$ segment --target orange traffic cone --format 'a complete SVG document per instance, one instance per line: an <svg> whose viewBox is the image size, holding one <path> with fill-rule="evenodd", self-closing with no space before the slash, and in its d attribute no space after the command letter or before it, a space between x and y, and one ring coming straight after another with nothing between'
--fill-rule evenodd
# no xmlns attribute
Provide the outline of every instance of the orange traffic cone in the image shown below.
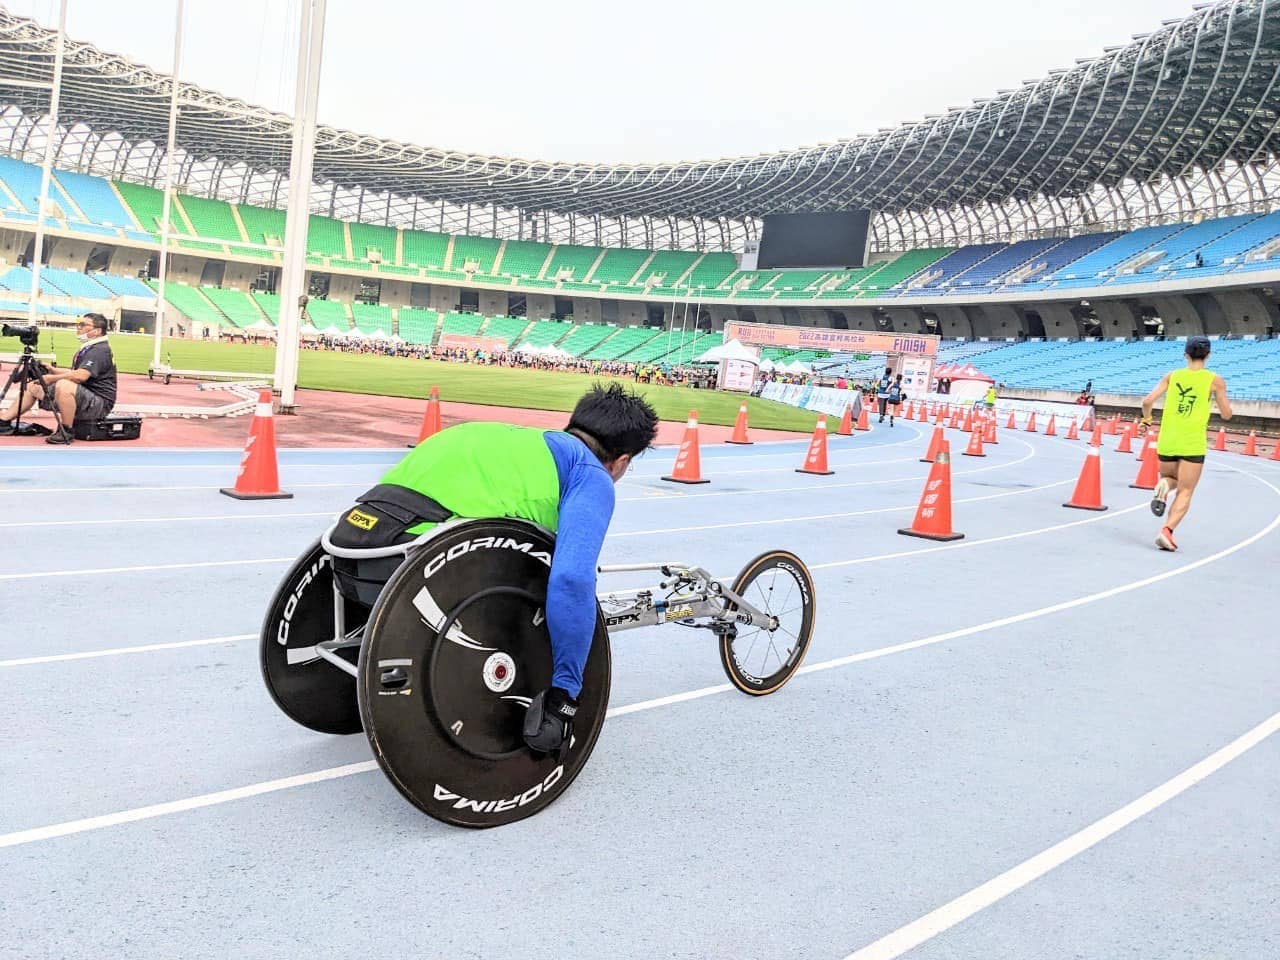
<svg viewBox="0 0 1280 960"><path fill-rule="evenodd" d="M219 489L222 494L241 500L274 499L290 499L294 494L281 491L279 485L272 405L272 391L263 389L260 393L234 487Z"/></svg>
<svg viewBox="0 0 1280 960"><path fill-rule="evenodd" d="M916 422L924 423L928 423L928 415L925 403L922 401L918 407L916 413Z"/></svg>
<svg viewBox="0 0 1280 960"><path fill-rule="evenodd" d="M1063 507L1100 511L1108 509L1101 501L1101 463L1100 448L1089 446L1087 450L1087 455L1081 470L1070 501L1064 504Z"/></svg>
<svg viewBox="0 0 1280 960"><path fill-rule="evenodd" d="M1089 443L1090 446L1096 448L1101 446L1101 440L1103 429L1100 424L1095 423Z"/></svg>
<svg viewBox="0 0 1280 960"><path fill-rule="evenodd" d="M1031 411L1027 424L1025 428L1025 432L1037 432L1036 427L1035 411Z"/></svg>
<svg viewBox="0 0 1280 960"><path fill-rule="evenodd" d="M837 430L837 434L843 436L851 436L853 431L852 418L852 404L846 404L840 423Z"/></svg>
<svg viewBox="0 0 1280 960"><path fill-rule="evenodd" d="M1133 424L1129 423L1126 427L1116 448L1116 452L1133 453L1132 443L1134 432Z"/></svg>
<svg viewBox="0 0 1280 960"><path fill-rule="evenodd" d="M1136 456L1140 460L1144 459L1154 439L1152 430L1148 430L1144 437L1143 443Z"/></svg>
<svg viewBox="0 0 1280 960"><path fill-rule="evenodd" d="M986 420L984 440L984 444L998 444L997 433L997 427L996 418L993 416Z"/></svg>
<svg viewBox="0 0 1280 960"><path fill-rule="evenodd" d="M934 540L947 541L962 539L964 535L952 531L951 502L950 456L949 443L943 439L942 445L932 466L911 527L898 529L899 534Z"/></svg>
<svg viewBox="0 0 1280 960"><path fill-rule="evenodd" d="M862 404L855 429L858 431L870 431L868 405Z"/></svg>
<svg viewBox="0 0 1280 960"><path fill-rule="evenodd" d="M1047 437L1056 437L1056 415L1051 413L1051 417L1044 434Z"/></svg>
<svg viewBox="0 0 1280 960"><path fill-rule="evenodd" d="M820 416L817 421L812 439L805 458L803 468L797 468L795 472L819 475L831 475L835 472L828 468L827 449L827 437L826 416Z"/></svg>
<svg viewBox="0 0 1280 960"><path fill-rule="evenodd" d="M944 412L942 404L937 404L936 411L934 421L933 420L935 426L943 425L944 419Z"/></svg>
<svg viewBox="0 0 1280 960"><path fill-rule="evenodd" d="M691 410L687 421L686 430L675 461L672 474L661 478L667 481L688 484L698 484L710 482L701 477L697 414L697 410Z"/></svg>
<svg viewBox="0 0 1280 960"><path fill-rule="evenodd" d="M726 442L730 444L745 445L750 445L753 443L748 436L748 415L747 406L744 401L740 406L731 438Z"/></svg>
<svg viewBox="0 0 1280 960"><path fill-rule="evenodd" d="M439 395L439 390L438 386L432 386L430 392L426 409L416 443L407 444L408 447L413 447L442 429Z"/></svg>
<svg viewBox="0 0 1280 960"><path fill-rule="evenodd" d="M1015 411L1010 410L1006 425L1006 429L1016 429Z"/></svg>
<svg viewBox="0 0 1280 960"><path fill-rule="evenodd" d="M1277 442L1276 446L1273 449L1271 457L1269 459L1272 461L1280 462L1280 442Z"/></svg>
<svg viewBox="0 0 1280 960"><path fill-rule="evenodd" d="M1227 450L1227 439L1224 427L1220 427L1215 439L1213 450L1221 452Z"/></svg>
<svg viewBox="0 0 1280 960"><path fill-rule="evenodd" d="M914 406L913 401L909 400L906 403L905 411L902 415L903 419L912 421L914 413Z"/></svg>
<svg viewBox="0 0 1280 960"><path fill-rule="evenodd" d="M1079 432L1078 421L1073 418L1065 439L1072 440L1079 440Z"/></svg>
<svg viewBox="0 0 1280 960"><path fill-rule="evenodd" d="M958 408L952 411L948 425L948 429L959 429L961 425L959 410Z"/></svg>
<svg viewBox="0 0 1280 960"><path fill-rule="evenodd" d="M1115 417L1105 420L1103 426L1103 431L1106 436L1115 436L1117 432L1117 421Z"/></svg>
<svg viewBox="0 0 1280 960"><path fill-rule="evenodd" d="M966 412L963 427L962 429L966 432L972 432L974 422L973 411L970 407Z"/></svg>
<svg viewBox="0 0 1280 960"><path fill-rule="evenodd" d="M1130 488L1154 490L1160 474L1156 452L1148 444L1136 481L1130 484Z"/></svg>
<svg viewBox="0 0 1280 960"><path fill-rule="evenodd" d="M938 453L945 442L942 425L936 425L930 441L926 456L919 462L930 463L935 462Z"/></svg>
<svg viewBox="0 0 1280 960"><path fill-rule="evenodd" d="M1258 456L1256 433L1254 430L1251 430L1246 440L1243 456Z"/></svg>
<svg viewBox="0 0 1280 960"><path fill-rule="evenodd" d="M977 429L971 430L969 442L962 455L970 456L985 457L985 453L983 449L983 430L980 423Z"/></svg>

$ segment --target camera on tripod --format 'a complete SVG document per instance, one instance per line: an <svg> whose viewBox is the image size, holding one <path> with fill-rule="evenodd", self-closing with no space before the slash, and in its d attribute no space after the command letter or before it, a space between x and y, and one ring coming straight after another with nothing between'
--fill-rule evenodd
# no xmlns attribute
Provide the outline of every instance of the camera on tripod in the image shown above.
<svg viewBox="0 0 1280 960"><path fill-rule="evenodd" d="M37 345L40 329L34 325L18 325L2 324L0 328L0 336L17 338L27 349L32 349Z"/></svg>

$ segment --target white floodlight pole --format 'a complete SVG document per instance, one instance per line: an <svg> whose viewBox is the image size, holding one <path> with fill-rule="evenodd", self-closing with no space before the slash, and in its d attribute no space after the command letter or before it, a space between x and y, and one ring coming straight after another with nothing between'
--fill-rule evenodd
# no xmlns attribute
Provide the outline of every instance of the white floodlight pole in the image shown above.
<svg viewBox="0 0 1280 960"><path fill-rule="evenodd" d="M161 341L166 315L166 304L168 261L172 214L173 170L175 160L181 65L185 4L185 0L178 0L176 13L171 91L162 204L161 230L158 272L158 294L154 329L152 367L160 366Z"/></svg>
<svg viewBox="0 0 1280 960"><path fill-rule="evenodd" d="M37 321L38 296L44 244L44 223L50 185L63 69L68 0L61 0L55 50L54 70L52 79L45 148L41 171L41 182L37 201L36 226L33 250L32 274L28 305L28 322L34 325Z"/></svg>
<svg viewBox="0 0 1280 960"><path fill-rule="evenodd" d="M286 221L286 234L292 233L292 243L286 242L285 260L293 264L289 287L283 290L277 357L282 379L276 381L280 391L280 410L285 413L293 412L299 355L300 315L299 301L304 293L306 240L309 217L309 200L313 169L318 94L320 82L327 0L304 0L303 7L311 6L309 30L300 32L298 77L305 90L304 110L295 117L295 128L302 127L295 155L298 161L295 169L291 157L291 174L296 171L297 179L291 181L289 204ZM293 230L288 229L293 220Z"/></svg>

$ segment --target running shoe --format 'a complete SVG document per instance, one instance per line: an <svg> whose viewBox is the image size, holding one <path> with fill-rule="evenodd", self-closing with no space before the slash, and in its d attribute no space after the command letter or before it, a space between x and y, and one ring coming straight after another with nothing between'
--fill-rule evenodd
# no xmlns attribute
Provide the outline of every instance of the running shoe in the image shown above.
<svg viewBox="0 0 1280 960"><path fill-rule="evenodd" d="M1173 539L1173 535L1172 530L1168 527L1162 527L1160 533L1155 540L1155 544L1162 550L1172 552L1176 551L1178 548Z"/></svg>
<svg viewBox="0 0 1280 960"><path fill-rule="evenodd" d="M1171 484L1167 477L1161 477L1154 489L1153 496L1150 505L1151 510L1154 515L1158 517L1163 516L1165 512Z"/></svg>

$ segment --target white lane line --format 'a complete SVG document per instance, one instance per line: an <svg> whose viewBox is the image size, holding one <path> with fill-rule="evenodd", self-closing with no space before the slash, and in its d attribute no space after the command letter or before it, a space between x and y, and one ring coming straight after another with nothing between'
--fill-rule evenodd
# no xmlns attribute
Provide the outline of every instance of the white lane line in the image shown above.
<svg viewBox="0 0 1280 960"><path fill-rule="evenodd" d="M166 523L212 521L244 521L303 518L334 517L338 510L321 512L273 513L168 517L152 517L109 519L90 519L51 521L37 521L0 524L0 529L15 528L61 526L71 526L80 527L98 525L116 525L138 523Z"/></svg>
<svg viewBox="0 0 1280 960"><path fill-rule="evenodd" d="M296 558L262 558L255 559L212 561L104 568L0 574L0 582L55 577L169 570L210 567L225 567L241 565L255 565L290 562ZM795 523L900 511L911 509L911 505L904 505L863 511L733 522L725 524L700 525L683 527L667 527L650 530L610 533L606 539L656 535L669 535L704 530ZM971 502L1021 494L1048 487L1059 486L1071 481L1063 481L1039 487L958 500L953 502ZM958 546L973 545L988 541L971 541ZM1050 530L1073 525L1066 524L1043 529ZM1104 519L1107 514L1101 514L1089 520ZM879 557L846 562L861 563ZM910 552L917 553L931 552L934 548ZM1007 540L1021 535L1010 535Z"/></svg>
<svg viewBox="0 0 1280 960"><path fill-rule="evenodd" d="M97 568L6 574L0 574L0 582L27 580L48 577L58 577L159 571L168 570L290 563L297 559L296 557L283 557L241 560L207 561L104 568Z"/></svg>
<svg viewBox="0 0 1280 960"><path fill-rule="evenodd" d="M1202 781L1280 730L1280 713L1276 713L1238 738L1171 779L1058 843L916 920L847 956L845 960L893 960L969 918L1100 843Z"/></svg>
<svg viewBox="0 0 1280 960"><path fill-rule="evenodd" d="M257 638L258 634L242 634L234 636L116 648L111 649L8 660L0 660L0 668L87 659L106 656L174 649ZM988 500L1027 494L1073 482L1068 480L1035 487L964 499L954 502L963 503ZM914 509L909 505L872 509L847 515L876 514ZM897 557L903 554L890 554L838 562L834 565L872 562L889 556ZM908 553L926 553L940 548L926 548ZM991 540L972 541L971 544L985 543L1006 538L1002 537ZM1103 519L1108 514L1100 514L1087 520ZM830 564L810 568L822 569ZM1056 526L1047 529L1060 529ZM1131 509L1139 509L1142 505Z"/></svg>
<svg viewBox="0 0 1280 960"><path fill-rule="evenodd" d="M75 487L54 487L32 488L10 485L0 487L0 495L40 494L49 493L59 494L70 493L124 493L176 491L205 491L222 489L216 485L159 485L145 486L123 485L118 484L109 486ZM286 483L285 486L290 490L305 488L344 488L368 486L370 481L366 480L343 482L318 482Z"/></svg>
<svg viewBox="0 0 1280 960"><path fill-rule="evenodd" d="M185 641L152 644L52 655L0 660L0 668L23 666L99 658L104 657L219 644L228 644L259 637L257 633L224 636Z"/></svg>
<svg viewBox="0 0 1280 960"><path fill-rule="evenodd" d="M165 803L156 804L110 814L0 835L0 848L22 845L214 805L375 770L376 762L366 761ZM798 672L809 673L832 669L980 633L1106 599L1184 574L1233 554L1259 540L1280 526L1280 512L1267 526L1233 545L1211 555L1153 576L1061 603L918 640L805 666ZM605 716L612 718L703 698L730 691L730 684L720 684L613 708ZM1239 471L1258 480L1280 496L1280 488L1255 475Z"/></svg>

